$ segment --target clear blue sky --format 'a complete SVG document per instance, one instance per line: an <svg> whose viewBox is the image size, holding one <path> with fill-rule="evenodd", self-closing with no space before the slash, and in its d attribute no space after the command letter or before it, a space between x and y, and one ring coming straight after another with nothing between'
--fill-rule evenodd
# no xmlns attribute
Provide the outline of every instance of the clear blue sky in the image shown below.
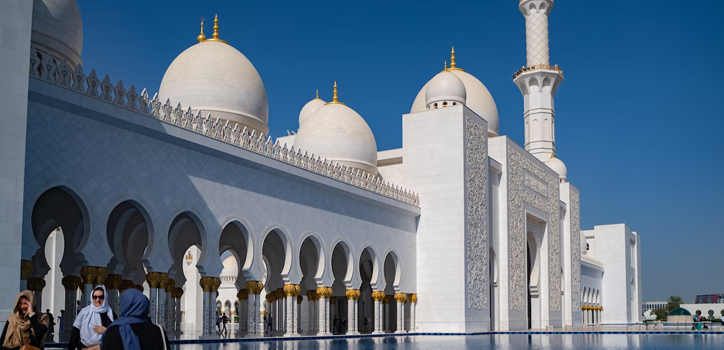
<svg viewBox="0 0 724 350"><path fill-rule="evenodd" d="M676 293L691 303L695 294L723 292L724 228L724 174L724 112L724 70L719 64L724 54L724 1L707 2L610 0L605 2L558 0L550 18L551 62L563 68L566 78L556 94L556 129L558 156L567 164L570 181L582 191L581 225L586 230L597 224L625 222L642 236L644 301L662 299ZM257 68L266 86L270 106L269 127L275 138L297 128L298 112L319 88L321 97L329 101L334 80L339 82L340 99L361 114L373 129L380 150L401 147L401 114L407 113L420 87L440 70L454 44L458 65L481 80L492 93L500 112L501 133L523 144L522 98L511 75L526 63L524 21L515 0L469 1L150 1L128 0L122 2L79 0L84 26L83 61L87 72L94 67L100 76L109 73L114 83L119 79L156 93L166 68L178 54L195 43L201 15L209 22L217 12L220 17L221 37L246 55Z"/></svg>

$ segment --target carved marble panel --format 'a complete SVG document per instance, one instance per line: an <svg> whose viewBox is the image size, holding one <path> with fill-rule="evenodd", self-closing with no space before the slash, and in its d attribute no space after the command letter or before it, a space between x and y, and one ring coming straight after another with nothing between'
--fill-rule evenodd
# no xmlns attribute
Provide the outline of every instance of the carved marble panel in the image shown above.
<svg viewBox="0 0 724 350"><path fill-rule="evenodd" d="M487 183L488 172L487 163L487 128L476 122L470 117L466 117L465 126L465 155L466 219L467 232L466 243L466 272L467 304L470 309L482 310L488 307L488 255L489 251L488 242Z"/></svg>
<svg viewBox="0 0 724 350"><path fill-rule="evenodd" d="M580 310L581 307L580 284L581 251L580 246L580 195L578 189L571 186L570 189L570 216L571 228L570 232L571 236L570 243L571 241L571 286L572 310Z"/></svg>
<svg viewBox="0 0 724 350"><path fill-rule="evenodd" d="M509 286L510 304L511 310L522 311L526 308L527 271L526 266L525 227L526 219L522 205L526 204L548 214L548 254L549 274L548 278L550 311L561 311L560 299L561 288L560 241L559 220L560 216L559 199L559 178L550 174L512 147L508 146L508 160L507 164L509 197L509 226L508 231L509 237L509 257L510 281ZM546 193L546 197L542 196L542 192Z"/></svg>

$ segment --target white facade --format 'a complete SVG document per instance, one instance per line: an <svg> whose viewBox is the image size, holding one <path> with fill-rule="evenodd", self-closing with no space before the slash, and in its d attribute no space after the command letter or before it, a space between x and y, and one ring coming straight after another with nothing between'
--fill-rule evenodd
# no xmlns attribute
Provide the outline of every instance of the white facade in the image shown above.
<svg viewBox="0 0 724 350"><path fill-rule="evenodd" d="M714 304L680 304L680 308L685 309L691 313L691 315L695 315L699 314L704 316L708 318L712 316L715 318L724 318L724 304L720 303Z"/></svg>
<svg viewBox="0 0 724 350"><path fill-rule="evenodd" d="M545 46L536 46L535 62L514 75L524 98L524 121L541 127L527 132L524 147L498 134L499 116L491 94L480 81L454 63L421 89L409 114L403 115L402 149L380 151L365 118L339 100L336 91L330 103L315 99L302 108L298 134L275 139L265 134L268 114L265 89L252 64L242 54L219 38L216 22L212 39L199 35L199 43L179 55L168 69L158 96L84 67L70 65L61 53L24 43L31 54L16 71L29 72L29 86L8 86L24 101L18 114L27 116L27 131L18 129L15 136L28 139L23 162L7 161L25 168L21 202L12 202L23 231L3 238L19 241L7 266L25 265L20 287L42 291L44 305L59 309L59 295L71 323L78 299L84 307L93 284L105 283L116 306L120 290L142 288L152 304L149 318L173 332L185 331L207 336L215 332L216 311L240 314L239 331L249 337L261 336L265 317L273 317L271 335L431 332L461 333L506 330L559 328L590 323L634 322L641 301L639 236L624 225L596 226L589 234L580 232L580 191L568 181L567 167L555 155L553 97L563 78L561 70L548 65L547 27L527 28L527 39L545 37ZM529 24L531 11L549 16L552 0L524 0L519 5ZM194 64L209 52L218 52L224 71L207 72ZM13 300L18 286L12 284L2 297ZM220 72L229 84L214 85ZM201 85L184 79L206 79ZM234 257L220 260L227 251Z"/></svg>
<svg viewBox="0 0 724 350"><path fill-rule="evenodd" d="M640 235L633 231L625 224L613 224L611 225L596 225L593 230L581 231L585 238L583 249L586 249L584 261L590 259L591 264L599 264L605 269L600 284L601 299L606 307L601 319L603 323L616 324L640 322L642 318L641 307L642 299L641 276L641 263L640 256L641 242Z"/></svg>

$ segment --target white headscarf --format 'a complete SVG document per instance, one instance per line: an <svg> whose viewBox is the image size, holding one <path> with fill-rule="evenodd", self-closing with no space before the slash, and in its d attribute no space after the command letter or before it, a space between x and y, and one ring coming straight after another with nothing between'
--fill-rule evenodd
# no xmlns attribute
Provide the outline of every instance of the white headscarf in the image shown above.
<svg viewBox="0 0 724 350"><path fill-rule="evenodd" d="M102 326L100 314L105 313L107 314L111 322L114 320L112 311L107 302L108 295L104 286L100 285L95 287L91 293L91 298L93 293L97 290L102 290L104 295L103 304L99 307L95 306L91 300L91 304L81 309L73 325L80 330L81 342L88 347L99 343L103 334L98 334L92 329L96 326Z"/></svg>

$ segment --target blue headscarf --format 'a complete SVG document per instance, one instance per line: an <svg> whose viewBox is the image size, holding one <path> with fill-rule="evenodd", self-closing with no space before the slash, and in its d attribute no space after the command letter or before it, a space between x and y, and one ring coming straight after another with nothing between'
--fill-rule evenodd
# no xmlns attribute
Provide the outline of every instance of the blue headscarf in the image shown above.
<svg viewBox="0 0 724 350"><path fill-rule="evenodd" d="M147 322L146 318L149 308L149 301L141 292L134 288L132 288L123 292L120 299L120 308L121 316L110 325L107 330L114 327L119 327L119 332L122 340L123 346L125 350L140 350L141 348L138 336L132 330L130 325ZM101 339L101 344L103 343L103 339Z"/></svg>

